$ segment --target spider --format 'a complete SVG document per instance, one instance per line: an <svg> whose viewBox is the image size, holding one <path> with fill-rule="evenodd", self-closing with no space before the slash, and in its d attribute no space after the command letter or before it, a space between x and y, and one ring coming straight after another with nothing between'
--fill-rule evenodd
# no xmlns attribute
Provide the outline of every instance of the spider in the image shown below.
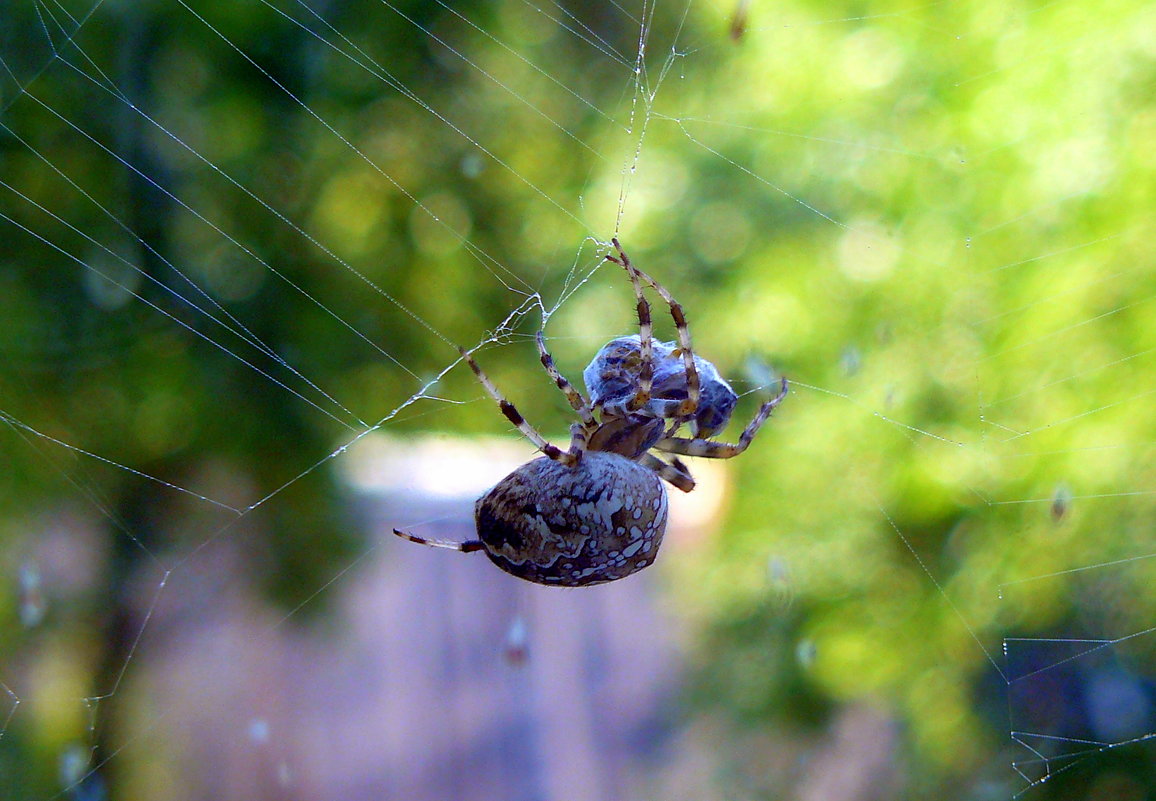
<svg viewBox="0 0 1156 801"><path fill-rule="evenodd" d="M611 240L618 254L604 257L622 267L630 277L636 298L639 334L612 340L601 349L584 372L589 401L558 371L540 330L535 338L542 365L580 419L572 425L569 448L565 451L547 441L501 393L465 348L458 351L501 411L543 455L514 470L475 503L475 520L479 539L457 542L423 538L395 529L397 536L425 545L466 552L483 551L499 568L522 579L553 586L585 586L613 581L638 571L654 562L667 522L667 501L663 480L688 493L695 483L679 455L729 459L742 453L789 390L785 377L776 396L762 404L735 444L708 439L727 424L738 397L710 362L694 354L683 308L664 287L632 264L616 238ZM677 331L678 344L653 340L651 310L643 289L644 282L667 303ZM657 458L651 450L672 454L669 463ZM691 437L676 436L683 426L690 428Z"/></svg>

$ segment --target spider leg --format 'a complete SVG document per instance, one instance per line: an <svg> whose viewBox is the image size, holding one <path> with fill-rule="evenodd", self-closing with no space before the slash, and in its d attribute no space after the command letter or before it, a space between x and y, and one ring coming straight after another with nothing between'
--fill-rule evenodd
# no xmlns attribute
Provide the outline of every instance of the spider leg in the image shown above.
<svg viewBox="0 0 1156 801"><path fill-rule="evenodd" d="M627 406L627 411L631 412L636 411L646 405L650 398L653 376L652 343L652 322L650 306L644 295L638 272L622 249L615 237L612 241L619 253L619 259L607 254L606 259L621 266L625 269L631 280L636 297L640 331L640 353L639 384L635 394Z"/></svg>
<svg viewBox="0 0 1156 801"><path fill-rule="evenodd" d="M588 427L582 423L574 423L571 427L571 439L569 451L567 455L570 457L570 464L575 464L580 460L583 453L587 450L588 439L590 432L597 426L592 422L592 426Z"/></svg>
<svg viewBox="0 0 1156 801"><path fill-rule="evenodd" d="M504 416L520 430L543 454L552 459L570 465L576 463L581 455L572 449L569 453L562 450L550 443L532 426L524 418L512 404L504 398L498 389L482 370L470 353L459 346L459 352L469 365L476 377L490 395L497 403Z"/></svg>
<svg viewBox="0 0 1156 801"><path fill-rule="evenodd" d="M677 302L669 291L646 273L633 266L622 249L618 239L613 237L612 242L618 251L619 258L607 257L607 259L625 267L630 274L636 293L640 300L640 310L643 302L639 280L643 281L656 291L668 305L676 327L682 359L687 380L687 398L683 403L678 413L680 417L686 418L692 416L697 409L700 397L700 381L694 359L688 323L681 305ZM649 357L649 340L643 353L644 358ZM649 339L649 308L647 308L647 335ZM649 383L646 388L649 394Z"/></svg>
<svg viewBox="0 0 1156 801"><path fill-rule="evenodd" d="M392 533L402 538L420 544L428 546L464 552L471 552L480 550L484 550L484 545L481 540L469 540L462 542L424 538L401 531L395 528Z"/></svg>
<svg viewBox="0 0 1156 801"><path fill-rule="evenodd" d="M771 413L787 395L788 385L787 379L783 377L778 395L762 405L755 416L741 434L738 443L727 443L696 438L666 437L659 440L653 447L658 450L669 453L710 458L732 458L742 453L750 444L759 429L769 417Z"/></svg>
<svg viewBox="0 0 1156 801"><path fill-rule="evenodd" d="M684 464L675 459L671 465L648 453L644 453L640 459L641 464L653 470L663 479L684 492L689 492L693 490L696 483Z"/></svg>
<svg viewBox="0 0 1156 801"><path fill-rule="evenodd" d="M588 429L596 428L597 424L589 406L583 395L565 378L557 368L551 355L546 348L543 331L539 330L536 336L537 345L543 366L558 387L566 396L572 408L579 414L583 425Z"/></svg>

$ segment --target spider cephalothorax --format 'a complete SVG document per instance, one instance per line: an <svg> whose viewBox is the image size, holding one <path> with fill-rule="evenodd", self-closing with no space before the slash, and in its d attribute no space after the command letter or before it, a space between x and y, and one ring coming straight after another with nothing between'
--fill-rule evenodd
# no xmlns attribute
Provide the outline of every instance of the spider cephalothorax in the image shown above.
<svg viewBox="0 0 1156 801"><path fill-rule="evenodd" d="M683 309L664 287L633 266L615 238L616 256L605 257L626 269L635 291L640 334L612 340L601 349L584 372L589 401L556 369L540 330L536 339L542 365L578 415L566 452L546 441L501 394L466 350L460 353L504 414L544 455L516 469L475 503L475 518L479 539L460 543L422 538L394 529L395 533L418 543L464 551L483 550L500 569L536 583L560 586L585 586L619 579L653 563L667 523L667 498L660 478L689 493L695 482L677 455L730 458L742 453L788 390L785 378L777 395L763 404L734 445L709 439L727 424L738 397L710 362L694 354ZM667 302L678 333L678 343L655 342L644 282ZM672 454L670 463L657 458L651 450ZM675 436L684 425L693 436Z"/></svg>

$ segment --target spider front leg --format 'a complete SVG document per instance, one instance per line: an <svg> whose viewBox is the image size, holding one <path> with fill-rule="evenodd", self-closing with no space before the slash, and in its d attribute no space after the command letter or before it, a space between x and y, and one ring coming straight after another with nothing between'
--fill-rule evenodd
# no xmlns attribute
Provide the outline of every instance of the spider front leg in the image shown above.
<svg viewBox="0 0 1156 801"><path fill-rule="evenodd" d="M644 298L640 281L645 281L668 304L676 329L687 382L687 396L678 411L678 416L684 420L694 415L700 400L700 379L695 365L688 323L682 307L668 290L647 274L633 265L623 250L617 238L612 238L612 242L618 251L618 258L607 255L607 259L623 267L630 275L639 305L641 354L646 368L646 398L635 409L640 408L649 399L650 385L653 369L650 364L651 336L651 323L649 305ZM644 306L646 316L644 326L642 317ZM642 388L642 374L640 373L640 395Z"/></svg>
<svg viewBox="0 0 1156 801"><path fill-rule="evenodd" d="M640 360L638 388L626 407L628 412L633 412L645 406L650 399L653 377L652 336L652 322L650 306L644 295L638 273L622 249L616 237L611 240L618 251L620 259L607 254L606 260L622 266L630 277L636 297L636 305L639 322Z"/></svg>
<svg viewBox="0 0 1156 801"><path fill-rule="evenodd" d="M543 331L539 330L536 336L536 341L540 356L541 363L560 390L565 394L570 405L579 414L583 425L589 430L596 428L597 424L585 398L561 373L557 368L551 355L546 348Z"/></svg>
<svg viewBox="0 0 1156 801"><path fill-rule="evenodd" d="M660 477L677 488L684 492L691 492L697 484L686 468L679 460L675 459L669 464L648 453L642 455L640 463L654 470Z"/></svg>
<svg viewBox="0 0 1156 801"><path fill-rule="evenodd" d="M528 423L512 403L507 401L473 358L471 354L460 346L458 350L487 392L497 403L504 416L520 430L543 454L552 459L568 465L577 463L585 449L585 437L573 437L570 452L563 451L546 440L533 426Z"/></svg>
<svg viewBox="0 0 1156 801"><path fill-rule="evenodd" d="M695 438L665 437L659 440L653 447L658 450L669 453L710 458L733 458L747 449L757 432L788 393L788 379L782 378L780 390L777 396L763 404L753 419L740 435L738 443L727 443Z"/></svg>

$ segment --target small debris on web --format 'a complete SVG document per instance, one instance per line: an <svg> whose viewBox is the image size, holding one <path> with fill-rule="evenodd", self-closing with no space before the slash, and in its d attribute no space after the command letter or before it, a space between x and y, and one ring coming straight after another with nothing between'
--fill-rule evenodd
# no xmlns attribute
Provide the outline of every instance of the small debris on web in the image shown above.
<svg viewBox="0 0 1156 801"><path fill-rule="evenodd" d="M772 555L767 561L767 577L768 587L778 606L785 609L790 607L793 603L795 595L795 585L788 562L783 557Z"/></svg>
<svg viewBox="0 0 1156 801"><path fill-rule="evenodd" d="M798 642L795 651L796 659L799 665L804 671L808 671L813 667L817 654L817 647L815 643L812 639L808 638Z"/></svg>
<svg viewBox="0 0 1156 801"><path fill-rule="evenodd" d="M43 621L46 611L46 603L41 584L41 576L38 566L33 562L26 562L20 566L19 575L19 614L21 622L26 628L34 628Z"/></svg>
<svg viewBox="0 0 1156 801"><path fill-rule="evenodd" d="M729 34L733 42L737 43L741 41L746 33L749 21L749 0L737 0L736 6L731 19Z"/></svg>
<svg viewBox="0 0 1156 801"><path fill-rule="evenodd" d="M1070 511L1073 497L1070 489L1066 484L1060 483L1055 489L1050 507L1050 511L1052 518L1056 523L1060 523L1066 518Z"/></svg>
<svg viewBox="0 0 1156 801"><path fill-rule="evenodd" d="M840 357L840 365L843 372L847 377L852 377L858 374L862 367L862 355L858 347L854 345L847 345L842 351Z"/></svg>
<svg viewBox="0 0 1156 801"><path fill-rule="evenodd" d="M520 667L528 661L529 655L527 626L523 617L519 614L511 622L506 631L503 648L503 657L508 664L513 667Z"/></svg>

